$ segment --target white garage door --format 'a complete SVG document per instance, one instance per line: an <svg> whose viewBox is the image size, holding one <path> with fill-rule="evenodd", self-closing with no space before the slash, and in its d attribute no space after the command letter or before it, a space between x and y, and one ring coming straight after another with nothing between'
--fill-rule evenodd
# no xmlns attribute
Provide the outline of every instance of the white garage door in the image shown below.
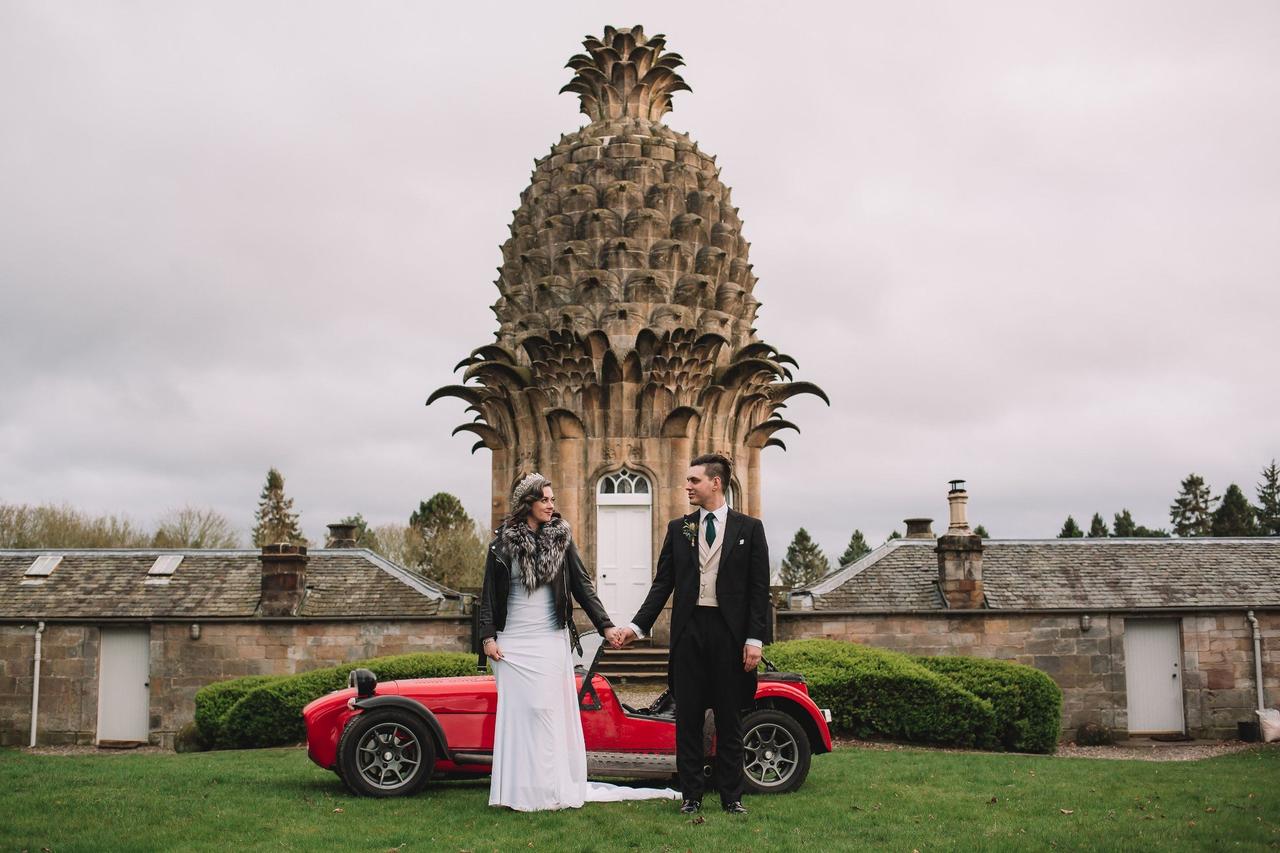
<svg viewBox="0 0 1280 853"><path fill-rule="evenodd" d="M1129 733L1183 732L1184 728L1181 659L1178 621L1139 620L1127 619L1124 624L1124 641Z"/></svg>

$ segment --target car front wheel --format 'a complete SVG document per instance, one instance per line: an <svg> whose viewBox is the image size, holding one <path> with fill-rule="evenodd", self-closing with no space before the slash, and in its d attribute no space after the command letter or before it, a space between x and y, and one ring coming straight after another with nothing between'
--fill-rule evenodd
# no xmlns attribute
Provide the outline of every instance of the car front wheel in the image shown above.
<svg viewBox="0 0 1280 853"><path fill-rule="evenodd" d="M357 795L377 797L390 797L411 795L421 789L433 772L435 761L435 745L425 724L411 712L397 709L383 709L362 714L352 719L339 741L338 752L339 776L350 790Z"/></svg>
<svg viewBox="0 0 1280 853"><path fill-rule="evenodd" d="M746 790L751 793L786 793L796 790L804 781L810 768L811 750L808 737L800 723L787 713L771 709L762 709L749 713L743 720L743 760Z"/></svg>

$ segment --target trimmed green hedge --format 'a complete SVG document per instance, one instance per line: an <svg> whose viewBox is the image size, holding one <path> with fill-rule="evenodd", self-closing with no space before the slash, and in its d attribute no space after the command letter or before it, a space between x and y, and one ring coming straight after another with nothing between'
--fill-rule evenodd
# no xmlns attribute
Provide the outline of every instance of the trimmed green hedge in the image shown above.
<svg viewBox="0 0 1280 853"><path fill-rule="evenodd" d="M918 657L921 664L934 672L948 677L970 692L990 702L995 714L995 734L1001 748L1010 751L1041 753L1053 753L1060 736L1062 696L1061 689L1049 676L1035 668L1012 662L990 659L954 656Z"/></svg>
<svg viewBox="0 0 1280 853"><path fill-rule="evenodd" d="M815 702L832 710L834 728L865 738L879 737L950 746L989 746L995 723L991 704L919 664L913 657L902 653L830 640L808 640L776 643L763 652L780 669L804 674Z"/></svg>
<svg viewBox="0 0 1280 853"><path fill-rule="evenodd" d="M223 722L229 710L251 690L283 680L288 676L256 675L208 684L196 693L194 720L201 742L211 748L223 747Z"/></svg>
<svg viewBox="0 0 1280 853"><path fill-rule="evenodd" d="M252 676L209 685L197 692L195 717L202 739L212 747L225 749L276 746L300 742L305 739L305 729L301 715L302 708L311 701L330 692L346 687L349 673L356 668L369 668L383 681L413 678L471 675L475 673L475 655L459 653L421 653L364 660L290 676Z"/></svg>
<svg viewBox="0 0 1280 853"><path fill-rule="evenodd" d="M832 710L832 729L864 738L884 738L941 745L1051 753L1056 746L1061 714L1061 692L1047 675L1031 668L1004 661L957 657L919 657L852 643L829 640L801 640L773 644L765 650L765 656L780 669L804 674L815 702Z"/></svg>

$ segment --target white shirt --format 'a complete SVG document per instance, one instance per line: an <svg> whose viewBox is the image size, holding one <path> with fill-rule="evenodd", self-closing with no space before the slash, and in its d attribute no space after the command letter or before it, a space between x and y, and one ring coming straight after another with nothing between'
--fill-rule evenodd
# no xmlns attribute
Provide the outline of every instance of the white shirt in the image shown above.
<svg viewBox="0 0 1280 853"><path fill-rule="evenodd" d="M699 536L705 544L707 527L706 521L707 515L715 515L716 540L720 542L725 534L725 526L727 521L728 507L727 503L723 503L716 510L699 509ZM763 645L761 640L754 638L745 639L745 645L750 645L759 648ZM633 623L629 623L628 627L634 632L637 638L644 638L644 633Z"/></svg>

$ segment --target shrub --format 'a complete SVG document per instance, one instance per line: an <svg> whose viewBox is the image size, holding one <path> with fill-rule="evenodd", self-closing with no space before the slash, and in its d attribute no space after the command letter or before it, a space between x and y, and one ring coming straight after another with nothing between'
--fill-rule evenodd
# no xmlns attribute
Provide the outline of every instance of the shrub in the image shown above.
<svg viewBox="0 0 1280 853"><path fill-rule="evenodd" d="M995 718L996 747L1009 751L1051 753L1055 750L1060 734L1062 701L1062 691L1048 675L1034 668L1008 661L958 656L917 657L922 665L934 672L948 677L962 688L991 703Z"/></svg>
<svg viewBox="0 0 1280 853"><path fill-rule="evenodd" d="M223 748L229 742L224 734L223 725L228 711L251 690L283 679L288 676L254 675L209 684L196 692L194 720L201 740L209 748Z"/></svg>
<svg viewBox="0 0 1280 853"><path fill-rule="evenodd" d="M412 678L470 675L475 673L475 656L461 653L422 653L364 660L316 670L292 676L274 677L243 690L238 697L225 711L217 724L220 736L213 744L215 748L245 748L273 746L295 743L305 739L305 729L301 715L302 708L312 700L346 686L350 671L357 668L370 668L381 681ZM197 719L201 714L201 694L197 693Z"/></svg>
<svg viewBox="0 0 1280 853"><path fill-rule="evenodd" d="M953 746L989 746L995 744L995 715L990 701L973 694L944 676L932 671L907 654L830 640L802 640L772 644L764 653L778 667L805 675L811 695L819 705L831 708L834 729L865 738L878 737Z"/></svg>

